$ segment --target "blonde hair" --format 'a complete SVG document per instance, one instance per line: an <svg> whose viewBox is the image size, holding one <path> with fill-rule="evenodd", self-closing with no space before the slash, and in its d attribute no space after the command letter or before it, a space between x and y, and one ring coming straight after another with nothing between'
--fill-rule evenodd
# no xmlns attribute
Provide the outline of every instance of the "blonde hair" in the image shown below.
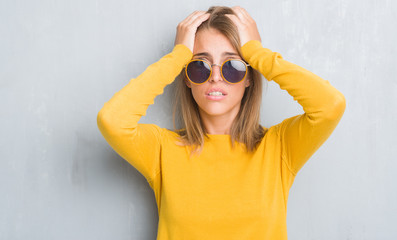
<svg viewBox="0 0 397 240"><path fill-rule="evenodd" d="M231 126L230 135L233 149L235 140L244 144L246 151L253 152L261 141L267 131L259 124L260 114L260 109L262 97L262 78L261 73L249 66L247 77L250 81L250 85L246 87L241 102L240 109ZM178 145L183 146L187 145L193 147L194 152L201 153L204 145L204 137L208 137L206 130L201 119L198 106L192 95L190 88L186 86L185 81L187 81L184 68L176 79L176 85L174 97L173 120L174 131L178 134L179 140ZM240 41L238 30L234 24L225 14L235 14L231 8L223 6L212 6L206 11L211 14L209 18L198 27L197 32L203 29L214 28L227 37L240 56L242 56L241 52ZM176 130L176 120L180 121L185 128Z"/></svg>

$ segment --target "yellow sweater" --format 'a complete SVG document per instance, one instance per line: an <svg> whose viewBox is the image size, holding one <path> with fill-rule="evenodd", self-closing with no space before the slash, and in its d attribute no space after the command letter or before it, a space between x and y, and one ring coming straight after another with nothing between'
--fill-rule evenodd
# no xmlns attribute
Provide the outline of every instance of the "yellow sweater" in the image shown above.
<svg viewBox="0 0 397 240"><path fill-rule="evenodd" d="M138 170L147 180L155 194L159 217L157 240L218 240L223 239L232 240L261 239L282 240L287 239L287 228L286 223L288 194L297 173L318 148L323 144L333 131L344 113L346 104L344 96L327 81L307 70L283 59L280 54L262 46L261 42L252 39L241 47L243 58L269 81L274 80L282 89L287 91L303 108L305 113L288 118L276 125L271 126L254 154L247 154L240 143L232 150L229 135L211 135L206 139L203 151L200 156L189 157L187 148L175 144L177 133L153 124L139 124L139 120L146 112L149 105L154 103L155 97L163 93L165 86L172 83L193 55L189 48L181 44L175 45L172 51L150 66L136 78L132 79L105 104L98 114L97 119L98 126L105 139L116 152Z"/></svg>

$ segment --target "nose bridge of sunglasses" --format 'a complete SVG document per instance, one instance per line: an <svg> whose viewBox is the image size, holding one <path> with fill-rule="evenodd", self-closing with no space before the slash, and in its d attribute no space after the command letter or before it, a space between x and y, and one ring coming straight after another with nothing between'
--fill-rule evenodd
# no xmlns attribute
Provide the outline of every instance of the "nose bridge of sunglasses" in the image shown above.
<svg viewBox="0 0 397 240"><path fill-rule="evenodd" d="M211 73L210 74L208 77L207 81L216 80L226 80L223 75L222 72L223 63L221 64L212 63L214 64L207 63L209 64ZM217 69L213 66L217 66L218 68L218 70L214 70Z"/></svg>
<svg viewBox="0 0 397 240"><path fill-rule="evenodd" d="M195 60L201 61L207 64L208 67L207 67L210 72L210 73L207 80L209 80L213 78L214 76L214 71L215 67L213 66L218 66L218 70L217 75L221 78L219 79L223 79L222 68L224 64L225 63L229 61L230 60L228 60L223 63L219 64L213 63L212 64L209 62L201 59L197 59Z"/></svg>
<svg viewBox="0 0 397 240"><path fill-rule="evenodd" d="M211 65L212 73L214 73L214 68L215 70L214 66L217 66L218 68L218 73L221 77L222 76L221 72L222 68L222 65L220 64L215 64L215 63ZM211 74L212 76L210 77L213 77L213 74Z"/></svg>

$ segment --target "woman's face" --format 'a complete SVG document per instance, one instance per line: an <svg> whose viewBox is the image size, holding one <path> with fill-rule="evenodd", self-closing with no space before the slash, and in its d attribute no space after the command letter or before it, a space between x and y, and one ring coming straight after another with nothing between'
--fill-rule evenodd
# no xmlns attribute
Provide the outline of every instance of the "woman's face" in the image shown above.
<svg viewBox="0 0 397 240"><path fill-rule="evenodd" d="M200 85L193 84L188 80L185 81L188 87L191 88L192 94L199 107L200 115L208 117L211 116L235 117L240 109L241 100L244 94L245 88L249 86L249 80L247 76L243 81L236 84L230 84L223 79L220 70L220 66L213 65L212 68L212 74L207 82ZM212 64L216 64L220 65L228 59L242 59L234 48L229 40L225 36L215 29L211 28L209 29L203 29L196 33L193 52L193 59L203 59ZM226 95L220 99L213 99L207 94L214 88L221 89ZM199 53L205 53L208 55L203 55ZM227 53L235 53L233 54L225 54Z"/></svg>

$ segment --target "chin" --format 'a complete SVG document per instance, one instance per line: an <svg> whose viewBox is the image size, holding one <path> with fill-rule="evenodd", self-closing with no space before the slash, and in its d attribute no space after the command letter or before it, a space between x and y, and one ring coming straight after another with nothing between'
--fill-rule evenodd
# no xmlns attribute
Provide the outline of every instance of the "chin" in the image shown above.
<svg viewBox="0 0 397 240"><path fill-rule="evenodd" d="M228 109L225 109L225 107L219 106L217 107L211 107L205 108L201 108L201 111L205 112L208 115L215 116L219 116L224 114L228 112Z"/></svg>

